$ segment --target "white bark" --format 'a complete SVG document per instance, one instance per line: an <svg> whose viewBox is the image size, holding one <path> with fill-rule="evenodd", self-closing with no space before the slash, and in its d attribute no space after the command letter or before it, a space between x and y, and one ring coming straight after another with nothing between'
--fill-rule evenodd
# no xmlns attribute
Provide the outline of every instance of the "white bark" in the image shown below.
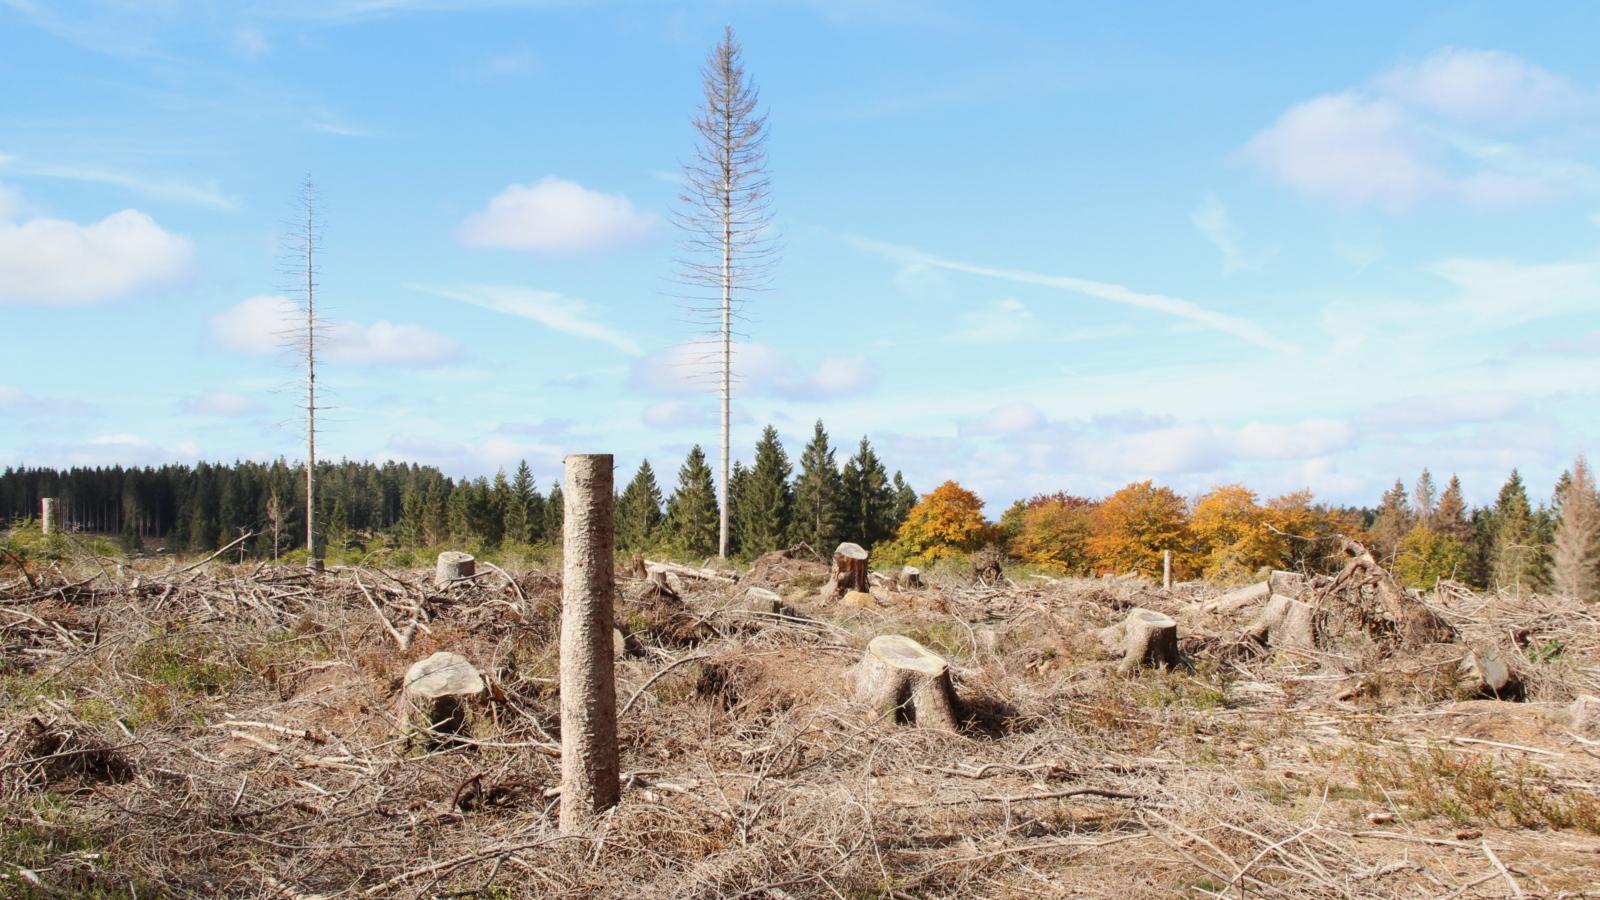
<svg viewBox="0 0 1600 900"><path fill-rule="evenodd" d="M583 833L598 814L617 804L620 795L614 671L614 597L613 460L611 454L569 455L565 459L563 549L563 589L560 647L560 682L562 790L559 823L562 834Z"/></svg>

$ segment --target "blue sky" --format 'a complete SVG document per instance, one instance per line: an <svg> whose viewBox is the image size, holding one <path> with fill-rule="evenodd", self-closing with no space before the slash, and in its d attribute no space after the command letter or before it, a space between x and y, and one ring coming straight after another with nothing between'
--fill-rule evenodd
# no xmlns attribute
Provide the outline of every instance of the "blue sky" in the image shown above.
<svg viewBox="0 0 1600 900"><path fill-rule="evenodd" d="M0 312L8 365L0 373L0 464L52 465L298 456L295 368L277 348L282 235L302 176L315 177L326 227L320 299L333 326L320 379L331 407L319 443L325 456L426 461L472 477L526 458L547 487L564 452L613 451L626 471L647 455L669 485L687 447L716 445L715 398L687 375L685 344L696 336L674 298L676 180L691 147L699 68L726 23L735 26L771 122L770 155L782 256L771 291L753 299L740 359L734 446L747 457L762 424L775 423L795 455L819 416L846 449L864 434L921 490L955 477L998 507L1039 490L1097 495L1148 477L1190 493L1241 480L1267 496L1307 486L1330 500L1371 503L1397 477L1458 472L1471 499L1488 500L1515 465L1541 498L1573 456L1600 439L1600 82L1600 6L1542 3L1536 15L1500 4L1146 5L905 2L617 3L413 0L297 0L239 3L0 0Z"/></svg>

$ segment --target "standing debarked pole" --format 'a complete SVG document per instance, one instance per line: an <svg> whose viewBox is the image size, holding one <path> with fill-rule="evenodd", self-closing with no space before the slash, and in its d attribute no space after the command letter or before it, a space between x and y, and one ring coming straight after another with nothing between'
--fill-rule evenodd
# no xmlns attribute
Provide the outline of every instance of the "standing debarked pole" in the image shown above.
<svg viewBox="0 0 1600 900"><path fill-rule="evenodd" d="M1169 549L1163 551L1163 588L1170 591L1172 584L1172 551Z"/></svg>
<svg viewBox="0 0 1600 900"><path fill-rule="evenodd" d="M614 544L613 517L613 457L609 454L575 454L565 457L562 604L560 652L561 766L562 771L559 825L562 834L583 833L593 818L618 803L620 791L613 653Z"/></svg>

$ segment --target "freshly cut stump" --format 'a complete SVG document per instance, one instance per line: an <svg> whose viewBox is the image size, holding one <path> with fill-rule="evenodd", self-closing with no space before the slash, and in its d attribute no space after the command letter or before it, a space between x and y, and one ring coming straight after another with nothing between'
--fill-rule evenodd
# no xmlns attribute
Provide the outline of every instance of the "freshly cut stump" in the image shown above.
<svg viewBox="0 0 1600 900"><path fill-rule="evenodd" d="M444 588L456 581L473 577L475 573L475 559L472 555L458 551L444 551L437 556L435 582L436 588Z"/></svg>
<svg viewBox="0 0 1600 900"><path fill-rule="evenodd" d="M752 587L746 592L746 609L751 612L779 615L784 614L784 606L781 596L775 592L764 588Z"/></svg>
<svg viewBox="0 0 1600 900"><path fill-rule="evenodd" d="M952 685L946 660L910 638L898 635L884 635L872 638L855 672L857 700L869 704L880 713L893 712L897 721L914 724L920 727L948 731L958 731L959 702Z"/></svg>
<svg viewBox="0 0 1600 900"><path fill-rule="evenodd" d="M831 578L821 591L825 602L834 602L843 599L846 594L852 592L870 592L868 565L869 553L858 544L846 542L838 545L834 554Z"/></svg>
<svg viewBox="0 0 1600 900"><path fill-rule="evenodd" d="M403 718L408 739L420 739L428 746L448 742L450 735L458 734L466 723L468 703L483 696L486 688L484 680L478 670L463 656L450 652L439 652L412 665L405 675L402 692Z"/></svg>
<svg viewBox="0 0 1600 900"><path fill-rule="evenodd" d="M1122 652L1122 660L1118 667L1119 674L1128 674L1140 668L1175 668L1180 660L1177 639L1177 624L1172 618L1156 611L1135 607L1124 621L1100 631L1100 638L1109 649Z"/></svg>
<svg viewBox="0 0 1600 900"><path fill-rule="evenodd" d="M920 569L909 565L904 567L901 571L899 579L899 584L902 589L921 589L924 585L922 579Z"/></svg>
<svg viewBox="0 0 1600 900"><path fill-rule="evenodd" d="M1245 631L1243 636L1264 645L1279 649L1314 650L1316 646L1314 612L1310 605L1284 595L1272 595L1259 616Z"/></svg>
<svg viewBox="0 0 1600 900"><path fill-rule="evenodd" d="M1503 661L1494 649L1485 647L1471 648L1458 667L1459 674L1466 680L1466 687L1473 693L1482 697L1504 700L1521 700L1524 695L1524 688L1516 673Z"/></svg>

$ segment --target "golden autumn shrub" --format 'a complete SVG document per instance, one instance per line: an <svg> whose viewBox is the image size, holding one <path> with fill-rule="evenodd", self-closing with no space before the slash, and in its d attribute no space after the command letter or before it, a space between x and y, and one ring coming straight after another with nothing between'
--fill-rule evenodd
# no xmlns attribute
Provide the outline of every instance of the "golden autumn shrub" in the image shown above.
<svg viewBox="0 0 1600 900"><path fill-rule="evenodd" d="M973 552L994 538L995 530L983 517L982 500L973 492L952 481L947 481L928 494L909 512L894 542L879 555L885 561L905 561L915 565L929 565L940 560Z"/></svg>
<svg viewBox="0 0 1600 900"><path fill-rule="evenodd" d="M1256 495L1243 485L1235 484L1215 488L1198 501L1190 518L1190 529L1195 541L1196 556L1205 578L1221 581L1243 581L1254 577L1261 568L1280 568L1286 563L1288 539L1274 530L1270 511L1257 503Z"/></svg>
<svg viewBox="0 0 1600 900"><path fill-rule="evenodd" d="M1188 526L1188 513L1185 501L1169 488L1155 486L1147 480L1126 486L1104 500L1096 509L1094 517L1094 533L1089 540L1088 547L1097 569L1104 574L1133 572L1152 577L1161 575L1163 550L1172 550L1174 557L1174 573L1180 577L1192 568L1188 550L1192 541Z"/></svg>

